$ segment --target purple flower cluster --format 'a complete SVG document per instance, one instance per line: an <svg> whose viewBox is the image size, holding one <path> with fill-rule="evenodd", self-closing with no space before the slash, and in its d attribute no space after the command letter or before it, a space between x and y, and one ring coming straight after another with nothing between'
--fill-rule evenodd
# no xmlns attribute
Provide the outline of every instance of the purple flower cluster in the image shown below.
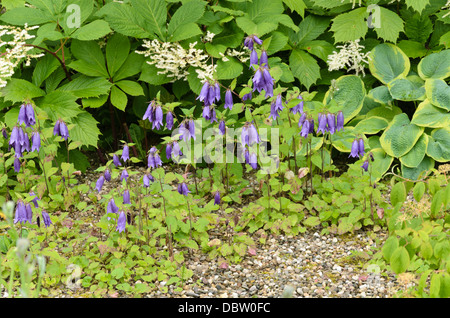
<svg viewBox="0 0 450 318"><path fill-rule="evenodd" d="M210 106L219 101L221 96L220 95L220 86L217 81L213 84L208 81L206 81L203 85L200 94L197 98L198 100L203 101L205 107L206 106Z"/></svg>
<svg viewBox="0 0 450 318"><path fill-rule="evenodd" d="M64 139L67 140L69 136L69 133L68 128L66 124L62 119L58 119L54 126L53 133L54 136L60 136Z"/></svg>
<svg viewBox="0 0 450 318"><path fill-rule="evenodd" d="M143 120L144 120L148 119L151 124L152 122L152 129L160 130L164 125L163 122L163 111L161 105L157 104L153 101L151 101L148 106L145 113L144 112ZM173 128L174 120L174 116L172 112L168 111L166 114L166 127L169 131Z"/></svg>
<svg viewBox="0 0 450 318"><path fill-rule="evenodd" d="M266 92L265 97L272 97L273 95L273 89L274 83L269 71L267 67L265 66L260 66L256 71L254 76L252 80L253 84L253 92L258 91L260 94L263 90Z"/></svg>
<svg viewBox="0 0 450 318"><path fill-rule="evenodd" d="M364 140L361 138L355 138L353 142L352 143L351 152L349 156L350 157L354 157L354 158L362 156L364 156L365 152L364 148L365 148L364 144Z"/></svg>
<svg viewBox="0 0 450 318"><path fill-rule="evenodd" d="M269 119L271 116L273 120L276 120L279 116L279 112L281 112L284 108L283 106L281 94L278 94L277 98L271 103L271 109Z"/></svg>
<svg viewBox="0 0 450 318"><path fill-rule="evenodd" d="M318 127L316 133L322 132L322 134L324 134L328 131L331 135L338 131L343 130L343 128L344 120L342 111L339 111L337 117L335 114L329 113L326 114L320 113L318 117Z"/></svg>
<svg viewBox="0 0 450 318"><path fill-rule="evenodd" d="M181 140L185 140L186 142L191 138L195 140L196 140L195 131L195 123L193 119L184 119L186 120L182 121L178 129L179 129L180 139Z"/></svg>
<svg viewBox="0 0 450 318"><path fill-rule="evenodd" d="M151 168L157 168L158 166L162 166L162 162L157 150L156 147L152 147L149 152L148 159L148 167Z"/></svg>

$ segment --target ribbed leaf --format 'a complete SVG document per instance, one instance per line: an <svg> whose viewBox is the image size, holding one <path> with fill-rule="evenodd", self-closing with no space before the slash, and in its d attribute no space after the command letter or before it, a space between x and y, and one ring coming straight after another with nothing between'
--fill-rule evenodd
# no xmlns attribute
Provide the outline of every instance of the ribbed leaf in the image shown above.
<svg viewBox="0 0 450 318"><path fill-rule="evenodd" d="M130 44L129 39L125 36L121 35L120 33L116 33L110 38L108 40L106 47L106 60L109 73L112 78L123 64L127 58L130 50Z"/></svg>
<svg viewBox="0 0 450 318"><path fill-rule="evenodd" d="M147 31L156 34L161 40L165 40L166 28L166 23L167 13L166 4L164 0L131 0L131 3L136 12L144 18L146 23L145 25Z"/></svg>
<svg viewBox="0 0 450 318"><path fill-rule="evenodd" d="M320 68L316 60L309 54L301 50L294 49L291 54L289 60L289 65L291 69L294 76L299 79L300 83L305 86L308 90L320 77Z"/></svg>
<svg viewBox="0 0 450 318"><path fill-rule="evenodd" d="M57 89L59 91L72 93L75 96L79 98L84 98L97 97L109 93L110 88L112 84L106 79L102 77L92 77L81 75L66 84L62 86Z"/></svg>
<svg viewBox="0 0 450 318"><path fill-rule="evenodd" d="M332 25L330 30L334 33L333 36L335 40L335 43L340 42L353 41L362 38L364 38L368 30L367 22L365 20L368 15L365 7L362 7L349 12L340 14L332 20Z"/></svg>

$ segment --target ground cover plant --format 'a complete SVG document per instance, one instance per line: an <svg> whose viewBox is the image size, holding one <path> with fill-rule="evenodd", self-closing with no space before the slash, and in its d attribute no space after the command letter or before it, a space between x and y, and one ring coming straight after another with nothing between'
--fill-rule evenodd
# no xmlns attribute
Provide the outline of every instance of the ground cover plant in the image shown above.
<svg viewBox="0 0 450 318"><path fill-rule="evenodd" d="M257 246L266 244L269 236L300 236L313 228L323 235L387 231L389 237L365 264L417 283L398 296L427 297L450 297L450 257L449 228L450 94L449 3L444 0L391 1L303 0L145 0L113 1L67 0L2 1L0 35L0 204L1 208L0 265L0 287L11 297L45 297L61 285L83 289L99 297L108 292L120 291L125 295L140 296L152 290L157 281L180 288L194 273L186 265L193 252L201 252L210 259L220 259L224 267L255 255ZM411 192L413 203L406 199Z"/></svg>

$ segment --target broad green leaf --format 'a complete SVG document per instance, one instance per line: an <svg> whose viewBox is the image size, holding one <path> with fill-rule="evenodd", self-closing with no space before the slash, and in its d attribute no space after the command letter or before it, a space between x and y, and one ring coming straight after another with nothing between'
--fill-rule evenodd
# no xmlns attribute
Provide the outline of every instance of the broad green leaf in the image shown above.
<svg viewBox="0 0 450 318"><path fill-rule="evenodd" d="M119 109L120 110L124 111L127 105L128 99L125 93L115 86L112 86L111 89L111 93L110 97L112 105Z"/></svg>
<svg viewBox="0 0 450 318"><path fill-rule="evenodd" d="M337 106L330 109L330 112L337 113L340 109L343 113L344 117L344 123L348 122L359 113L362 108L366 92L363 82L359 76L353 75L345 75L338 78L335 82L336 91L331 89L326 92L323 102L325 105L329 105L331 101L336 102Z"/></svg>
<svg viewBox="0 0 450 318"><path fill-rule="evenodd" d="M381 117L390 121L397 115L402 113L402 111L399 107L395 106L390 106L384 105L382 106L376 107L370 110L366 115L368 117L373 116L377 116Z"/></svg>
<svg viewBox="0 0 450 318"><path fill-rule="evenodd" d="M434 106L450 111L450 87L444 80L438 79L427 79L425 83L426 94L428 99Z"/></svg>
<svg viewBox="0 0 450 318"><path fill-rule="evenodd" d="M112 29L117 32L130 37L143 38L147 38L150 36L150 32L145 28L146 20L143 16L139 15L135 8L131 7L127 4L123 4L115 2L110 2L102 7L98 12L97 10L96 16L104 18ZM164 6L165 9L165 3Z"/></svg>
<svg viewBox="0 0 450 318"><path fill-rule="evenodd" d="M46 23L51 22L54 18L52 15L39 9L32 8L28 7L18 7L7 11L0 16L0 20L9 24L20 26L27 24L31 26L32 25L37 25Z"/></svg>
<svg viewBox="0 0 450 318"><path fill-rule="evenodd" d="M265 48L269 56L283 49L286 45L288 41L288 37L284 34L280 32L276 31L273 31L271 35L268 42L268 46L264 45Z"/></svg>
<svg viewBox="0 0 450 318"><path fill-rule="evenodd" d="M379 9L380 19L379 24L380 22L380 28L373 28L377 34L377 36L385 41L396 43L399 36L400 32L403 32L403 20L393 11L380 6Z"/></svg>
<svg viewBox="0 0 450 318"><path fill-rule="evenodd" d="M433 298L438 298L439 296L440 291L441 287L441 274L435 273L434 272L431 276L430 283L430 297Z"/></svg>
<svg viewBox="0 0 450 318"><path fill-rule="evenodd" d="M79 71L87 75L92 76L101 76L109 79L109 75L106 68L105 59L98 44L93 41L81 41L76 39L72 41L71 50L73 55L80 60L69 63L69 67L74 68Z"/></svg>
<svg viewBox="0 0 450 318"><path fill-rule="evenodd" d="M129 39L125 36L119 33L115 33L110 39L109 37L106 47L106 59L108 71L110 76L114 78L116 73L124 63L128 57L130 49L130 43Z"/></svg>
<svg viewBox="0 0 450 318"><path fill-rule="evenodd" d="M44 95L46 93L34 84L23 79L12 78L7 81L6 87L1 88L0 93L3 97L5 101L10 101L14 103L21 103L26 100L30 100Z"/></svg>
<svg viewBox="0 0 450 318"><path fill-rule="evenodd" d="M83 145L97 147L97 144L100 133L100 131L97 126L98 123L91 114L86 111L83 111L74 118L71 119L71 121L75 126L71 129L69 133L73 141L80 141Z"/></svg>
<svg viewBox="0 0 450 318"><path fill-rule="evenodd" d="M57 31L56 32L57 24L54 22L50 22L39 27L36 38L33 40L32 44L35 45L40 45L43 41L47 39L53 41L59 40L63 38L64 38L64 36L61 32Z"/></svg>
<svg viewBox="0 0 450 318"><path fill-rule="evenodd" d="M403 156L399 158L401 163L405 166L406 166L410 168L414 168L418 166L423 160L425 156L428 143L428 141L427 134L422 134L414 146L408 153Z"/></svg>
<svg viewBox="0 0 450 318"><path fill-rule="evenodd" d="M411 121L412 124L423 127L437 128L448 127L450 126L450 113L444 109L433 106L427 98L425 101L421 102L415 112Z"/></svg>
<svg viewBox="0 0 450 318"><path fill-rule="evenodd" d="M36 102L39 107L46 112L49 118L54 122L60 118L65 120L76 117L81 111L80 106L76 103L77 97L69 92L57 91L53 91L45 96L41 99Z"/></svg>
<svg viewBox="0 0 450 318"><path fill-rule="evenodd" d="M402 114L396 115L383 133L380 138L380 142L382 146L386 153L393 157L400 157L404 155L410 151L423 133L424 128L417 126L409 121L407 114L403 113Z"/></svg>
<svg viewBox="0 0 450 318"><path fill-rule="evenodd" d="M387 84L390 93L394 100L399 100L406 101L423 100L426 98L426 94L424 85L424 81L417 75L412 75L405 78L397 78Z"/></svg>
<svg viewBox="0 0 450 318"><path fill-rule="evenodd" d="M333 32L333 36L335 40L335 43L342 42L353 41L362 38L364 38L368 30L368 26L366 20L368 13L365 7L361 7L353 10L349 12L340 14L332 20L331 31Z"/></svg>
<svg viewBox="0 0 450 318"><path fill-rule="evenodd" d="M330 21L328 18L319 16L312 15L310 14L304 19L300 22L299 27L299 31L297 32L290 31L289 34L290 41L296 46L316 39L329 27Z"/></svg>
<svg viewBox="0 0 450 318"><path fill-rule="evenodd" d="M246 11L251 19L257 24L264 22L270 21L273 16L279 14L283 14L284 8L281 0L252 0L252 2L247 2L247 6Z"/></svg>
<svg viewBox="0 0 450 318"><path fill-rule="evenodd" d="M71 36L72 38L84 41L96 40L106 35L111 32L111 30L107 22L103 20L96 20L88 24L81 27L74 32Z"/></svg>
<svg viewBox="0 0 450 318"><path fill-rule="evenodd" d="M127 80L122 80L115 83L119 88L129 95L133 96L137 96L144 95L144 92L142 86L138 83L133 81Z"/></svg>
<svg viewBox="0 0 450 318"><path fill-rule="evenodd" d="M450 49L442 51L438 53L432 53L421 60L418 65L418 72L419 76L423 79L433 78L438 79L444 79L450 76Z"/></svg>
<svg viewBox="0 0 450 318"><path fill-rule="evenodd" d="M389 169L394 159L393 157L388 155L382 148L375 148L370 150L374 158L374 161L370 164L372 164L372 178L376 181L380 180Z"/></svg>
<svg viewBox="0 0 450 318"><path fill-rule="evenodd" d="M217 79L220 80L233 79L238 77L242 73L243 69L243 64L241 63L233 57L229 57L227 62L223 62L222 60L218 60L217 63L216 74L217 72Z"/></svg>
<svg viewBox="0 0 450 318"><path fill-rule="evenodd" d="M382 85L372 89L368 92L368 96L372 98L377 102L383 104L390 104L393 100L388 87L384 85Z"/></svg>
<svg viewBox="0 0 450 318"><path fill-rule="evenodd" d="M427 53L428 49L425 47L424 43L420 43L416 41L406 40L402 40L397 43L397 46L410 58L416 58L423 57L428 54Z"/></svg>
<svg viewBox="0 0 450 318"><path fill-rule="evenodd" d="M309 54L301 50L294 49L291 54L289 58L289 65L291 69L294 76L299 79L300 83L305 86L308 90L320 77L320 68L316 60Z"/></svg>
<svg viewBox="0 0 450 318"><path fill-rule="evenodd" d="M135 53L136 52L131 52L128 56L125 61L122 65L117 71L113 78L114 81L118 81L122 79L124 79L137 74L141 71L145 59L143 55Z"/></svg>
<svg viewBox="0 0 450 318"><path fill-rule="evenodd" d="M335 49L329 42L321 40L312 40L314 41L306 42L298 46L301 49L305 50L309 53L321 59L322 61L327 62L328 58L329 55L332 54Z"/></svg>
<svg viewBox="0 0 450 318"><path fill-rule="evenodd" d="M166 4L164 0L131 0L131 3L136 12L144 18L146 23L146 30L155 34L162 40L166 39L165 38L166 32L166 27L167 11Z"/></svg>
<svg viewBox="0 0 450 318"><path fill-rule="evenodd" d="M390 262L391 257L395 250L398 248L399 244L398 240L396 236L389 236L384 243L381 249L382 254L384 259L388 262Z"/></svg>
<svg viewBox="0 0 450 318"><path fill-rule="evenodd" d="M373 116L362 120L355 126L355 131L356 131L363 134L375 134L382 130L384 130L388 125L388 121L381 117Z"/></svg>
<svg viewBox="0 0 450 318"><path fill-rule="evenodd" d="M412 180L418 180L419 178L424 176L426 172L427 172L434 167L435 163L435 161L431 158L427 156L425 156L422 161L417 167L413 168L409 168L403 165L401 165L401 172L403 177Z"/></svg>
<svg viewBox="0 0 450 318"><path fill-rule="evenodd" d="M425 193L426 187L424 182L420 182L416 183L413 189L413 193L414 199L418 202L420 202L422 198L424 193Z"/></svg>
<svg viewBox="0 0 450 318"><path fill-rule="evenodd" d="M303 19L304 17L304 12L307 7L303 0L283 0L283 1L291 10L292 11L296 11Z"/></svg>
<svg viewBox="0 0 450 318"><path fill-rule="evenodd" d="M307 226L312 227L316 226L320 224L320 220L319 217L313 216L309 216L305 221L304 219L303 224Z"/></svg>
<svg viewBox="0 0 450 318"><path fill-rule="evenodd" d="M97 97L101 95L108 94L112 84L106 79L102 77L92 77L81 75L66 84L62 86L57 89L59 91L72 93L75 96L79 98L84 98Z"/></svg>
<svg viewBox="0 0 450 318"><path fill-rule="evenodd" d="M409 58L396 46L388 43L384 43L376 46L371 52L369 62L369 67L371 74L383 83L386 84L392 81L397 78L402 77L406 77L409 72L410 68L410 63Z"/></svg>
<svg viewBox="0 0 450 318"><path fill-rule="evenodd" d="M428 142L426 153L436 161L441 162L446 162L450 161L450 129L448 125L443 128L435 129L432 131L430 136L428 136L429 141Z"/></svg>
<svg viewBox="0 0 450 318"><path fill-rule="evenodd" d="M449 49L450 47L450 31L446 32L444 35L443 34L440 38L439 44L442 45L447 49Z"/></svg>
<svg viewBox="0 0 450 318"><path fill-rule="evenodd" d="M159 85L171 82L173 79L168 77L166 74L158 74L159 72L163 72L163 70L159 69L153 64L144 63L142 66L142 71L139 78L140 81L143 81L153 85ZM195 70L194 73L196 74Z"/></svg>
<svg viewBox="0 0 450 318"><path fill-rule="evenodd" d="M175 41L180 41L188 39L197 35L202 34L202 32L199 26L195 23L188 23L176 29L172 35L171 40L177 42Z"/></svg>
<svg viewBox="0 0 450 318"><path fill-rule="evenodd" d="M433 25L430 18L427 16L425 16L417 13L407 19L406 20L405 29L405 33L409 40L415 41L421 43L426 43L433 31Z"/></svg>
<svg viewBox="0 0 450 318"><path fill-rule="evenodd" d="M109 95L110 94L106 95L102 95L98 97L90 98L83 98L82 100L82 104L84 108L90 107L91 108L98 108L102 106L107 102Z"/></svg>
<svg viewBox="0 0 450 318"><path fill-rule="evenodd" d="M180 7L176 11L171 18L168 27L167 32L172 41L176 41L184 39L191 37L180 38L180 36L175 36L178 34L186 33L185 31L181 32L184 29L189 28L193 29L192 24L196 26L195 22L201 18L205 10L205 2L196 0L185 3ZM197 29L201 32L197 25ZM196 35L200 33L198 33L192 35ZM179 38L178 40L175 38Z"/></svg>
<svg viewBox="0 0 450 318"><path fill-rule="evenodd" d="M429 0L405 0L405 2L407 6L412 8L416 11L420 13L422 12L425 7L429 4Z"/></svg>
<svg viewBox="0 0 450 318"><path fill-rule="evenodd" d="M341 130L331 135L331 142L332 146L338 150L339 152L350 153L351 151L351 147L352 143L355 138L355 136L354 127L350 126L348 126Z"/></svg>
<svg viewBox="0 0 450 318"><path fill-rule="evenodd" d="M57 69L60 64L57 59L53 56L49 54L46 54L46 55L39 59L33 71L32 82L38 87L40 87L45 80Z"/></svg>
<svg viewBox="0 0 450 318"><path fill-rule="evenodd" d="M410 261L409 255L408 252L405 247L401 246L399 246L393 253L390 259L390 265L395 274L399 274L405 272L409 265Z"/></svg>
<svg viewBox="0 0 450 318"><path fill-rule="evenodd" d="M59 25L63 30L67 36L75 31L78 27L75 22L76 20L80 22L80 26L90 17L94 8L94 2L89 0L70 0L70 2L64 4L76 5L80 8L77 11L77 7L71 7L67 6L66 11L62 13L63 16L59 15L58 22ZM65 0L61 1L66 2Z"/></svg>
<svg viewBox="0 0 450 318"><path fill-rule="evenodd" d="M406 199L406 195L407 195L405 186L404 182L398 182L392 187L390 195L390 201L393 207L394 205L394 207L399 203L403 203Z"/></svg>

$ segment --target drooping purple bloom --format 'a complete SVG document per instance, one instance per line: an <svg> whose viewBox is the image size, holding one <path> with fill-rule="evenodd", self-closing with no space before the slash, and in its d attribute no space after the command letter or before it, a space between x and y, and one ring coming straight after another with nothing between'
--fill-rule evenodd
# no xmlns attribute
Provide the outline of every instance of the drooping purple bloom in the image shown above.
<svg viewBox="0 0 450 318"><path fill-rule="evenodd" d="M272 96L273 96L273 79L270 74L269 70L265 67L261 66L262 67L259 67L254 76L252 80L253 82L253 91L257 90L260 94L263 89L266 93L265 97Z"/></svg>
<svg viewBox="0 0 450 318"><path fill-rule="evenodd" d="M205 82L202 87L201 91L199 95L196 99L197 99L204 102L205 106L210 106L208 105L207 105L209 98L208 100L209 85L210 85L208 81L205 81Z"/></svg>
<svg viewBox="0 0 450 318"><path fill-rule="evenodd" d="M220 192L218 191L216 191L214 198L214 204L216 205L220 205L220 198L221 200L220 196Z"/></svg>
<svg viewBox="0 0 450 318"><path fill-rule="evenodd" d="M117 154L114 154L113 157L113 162L116 167L120 166L122 165L119 158Z"/></svg>
<svg viewBox="0 0 450 318"><path fill-rule="evenodd" d="M39 152L41 144L41 142L40 135L38 131L34 131L32 134L32 144L31 151L35 151Z"/></svg>
<svg viewBox="0 0 450 318"><path fill-rule="evenodd" d="M226 128L224 120L221 120L219 124L219 130L221 135L224 135L226 131Z"/></svg>
<svg viewBox="0 0 450 318"><path fill-rule="evenodd" d="M367 160L366 159L361 167L367 172L368 170L369 165L369 161Z"/></svg>
<svg viewBox="0 0 450 318"><path fill-rule="evenodd" d="M118 232L120 233L125 230L126 224L127 219L125 213L122 211L121 211L118 218L117 224L116 231L120 231Z"/></svg>
<svg viewBox="0 0 450 318"><path fill-rule="evenodd" d="M20 125L25 124L28 128L28 123L26 113L26 109L25 104L22 104L20 107L19 111L18 120L18 124Z"/></svg>
<svg viewBox="0 0 450 318"><path fill-rule="evenodd" d="M339 111L337 115L336 122L336 131L339 131L344 129L344 116L342 112L343 111Z"/></svg>
<svg viewBox="0 0 450 318"><path fill-rule="evenodd" d="M14 126L12 130L10 138L9 143L10 146L15 147L15 145L19 143L19 128L18 126Z"/></svg>
<svg viewBox="0 0 450 318"><path fill-rule="evenodd" d="M233 102L232 91L229 89L228 88L225 94L225 103L224 108L227 109L227 108L231 110L233 107Z"/></svg>
<svg viewBox="0 0 450 318"><path fill-rule="evenodd" d="M326 116L328 128L328 131L332 134L334 134L336 131L336 116L334 114L330 113L329 112Z"/></svg>
<svg viewBox="0 0 450 318"><path fill-rule="evenodd" d="M25 204L24 205L23 201L18 201L15 212L14 224L17 223L25 223L27 220L27 214Z"/></svg>
<svg viewBox="0 0 450 318"><path fill-rule="evenodd" d="M298 124L299 127L303 127L301 126L305 123L307 116L307 114L306 113L302 113L302 115L300 117Z"/></svg>
<svg viewBox="0 0 450 318"><path fill-rule="evenodd" d="M216 111L215 112L215 107L212 107L211 112L211 116L210 121L211 123L216 122L217 122ZM196 134L192 135L195 136L195 135ZM194 139L195 141L195 138Z"/></svg>
<svg viewBox="0 0 450 318"><path fill-rule="evenodd" d="M245 45L248 49L253 50L254 45L254 41L255 42L260 45L262 44L262 40L260 39L255 35L250 35L246 37L244 41L244 47Z"/></svg>
<svg viewBox="0 0 450 318"><path fill-rule="evenodd" d="M32 221L32 210L31 203L30 205L29 203L25 205L26 215L26 219L31 225Z"/></svg>
<svg viewBox="0 0 450 318"><path fill-rule="evenodd" d="M251 69L252 65L257 65L258 63L258 56L257 52L253 49L251 52L250 57L250 67Z"/></svg>
<svg viewBox="0 0 450 318"><path fill-rule="evenodd" d="M268 66L268 57L267 52L266 50L262 50L260 60L260 65L263 66Z"/></svg>
<svg viewBox="0 0 450 318"><path fill-rule="evenodd" d="M39 206L37 201L39 201L40 200L38 196L32 191L28 194L31 196L35 196L34 197L32 200L33 203L36 208Z"/></svg>
<svg viewBox="0 0 450 318"><path fill-rule="evenodd" d="M16 157L15 156L14 163L14 169L16 173L20 172L21 162L20 164L20 159Z"/></svg>
<svg viewBox="0 0 450 318"><path fill-rule="evenodd" d="M210 120L211 116L211 110L210 106L204 106L203 109L202 115L205 120Z"/></svg>
<svg viewBox="0 0 450 318"><path fill-rule="evenodd" d="M354 141L352 143L351 152L349 156L349 157L353 157L354 158L359 156L359 148L358 139L354 139Z"/></svg>
<svg viewBox="0 0 450 318"><path fill-rule="evenodd" d="M310 127L309 132L310 134L314 133L314 119L311 118L309 121L310 123Z"/></svg>
<svg viewBox="0 0 450 318"><path fill-rule="evenodd" d="M216 82L214 86L215 100L216 102L220 101L221 96L220 93L220 86L218 82Z"/></svg>
<svg viewBox="0 0 450 318"><path fill-rule="evenodd" d="M111 174L109 169L106 169L104 172L104 177L106 181L111 181Z"/></svg>
<svg viewBox="0 0 450 318"><path fill-rule="evenodd" d="M358 148L359 154L360 156L364 156L365 152L364 148L365 148L364 144L364 140L361 138L359 138L358 143Z"/></svg>
<svg viewBox="0 0 450 318"><path fill-rule="evenodd" d="M192 192L190 191L189 191L188 187L185 182L181 182L183 183L178 184L178 192L183 195L187 196L189 192L190 193Z"/></svg>
<svg viewBox="0 0 450 318"><path fill-rule="evenodd" d="M128 180L126 179L130 176L129 175L126 169L124 169L121 173L121 181L125 180L126 181Z"/></svg>
<svg viewBox="0 0 450 318"><path fill-rule="evenodd" d="M257 169L258 165L257 164L257 157L256 152L255 154L254 152L250 154L249 159L249 163L253 169Z"/></svg>
<svg viewBox="0 0 450 318"><path fill-rule="evenodd" d="M153 176L150 174L144 174L143 179L143 185L145 188L149 187L150 183L150 181L153 182L154 180Z"/></svg>
<svg viewBox="0 0 450 318"><path fill-rule="evenodd" d="M172 144L170 143L169 142L166 146L166 157L168 161L171 157L172 153Z"/></svg>
<svg viewBox="0 0 450 318"><path fill-rule="evenodd" d="M29 102L25 107L25 114L26 120L25 122L27 127L32 126L36 124L35 113L33 108L31 104Z"/></svg>
<svg viewBox="0 0 450 318"><path fill-rule="evenodd" d="M104 177L102 174L97 180L96 183L96 189L99 193L100 192L104 183L105 178Z"/></svg>
<svg viewBox="0 0 450 318"><path fill-rule="evenodd" d="M250 123L248 133L248 146L251 146L255 143L259 143L260 141L259 135L256 128L253 124L254 123Z"/></svg>
<svg viewBox="0 0 450 318"><path fill-rule="evenodd" d="M244 154L245 163L248 164L250 164L250 155L248 150L246 147Z"/></svg>
<svg viewBox="0 0 450 318"><path fill-rule="evenodd" d="M158 166L162 166L162 162L160 157L157 152L157 149L154 147L152 147L149 152L148 159L148 167L155 168Z"/></svg>
<svg viewBox="0 0 450 318"><path fill-rule="evenodd" d="M48 213L47 212L43 210L42 212L42 216L45 227L49 227L52 223L53 224Z"/></svg>
<svg viewBox="0 0 450 318"><path fill-rule="evenodd" d="M108 201L107 208L107 214L110 213L118 213L119 209L115 202L113 198L112 198ZM110 220L110 217L108 217L108 220Z"/></svg>
<svg viewBox="0 0 450 318"><path fill-rule="evenodd" d="M68 139L69 135L68 129L65 123L62 119L58 119L54 126L53 135L55 136L57 135L62 137L66 140Z"/></svg>
<svg viewBox="0 0 450 318"><path fill-rule="evenodd" d="M5 139L8 139L8 135L6 129L4 128L2 128L2 134Z"/></svg>
<svg viewBox="0 0 450 318"><path fill-rule="evenodd" d="M302 100L298 103L298 104L290 109L290 111L294 114L298 113L303 114L304 101L303 101L301 96L298 97Z"/></svg>
<svg viewBox="0 0 450 318"><path fill-rule="evenodd" d="M163 113L162 109L160 105L157 105L155 109L154 115L154 119L152 123L152 129L154 129L159 130L162 126L163 128Z"/></svg>
<svg viewBox="0 0 450 318"><path fill-rule="evenodd" d="M302 125L302 128L300 134L302 137L307 138L310 132L310 121L306 119L305 119Z"/></svg>
<svg viewBox="0 0 450 318"><path fill-rule="evenodd" d="M122 159L125 163L128 159L129 161L129 147L128 145L124 145L122 152L121 160Z"/></svg>
<svg viewBox="0 0 450 318"><path fill-rule="evenodd" d="M166 127L168 130L172 130L174 121L173 113L169 111L166 115Z"/></svg>
<svg viewBox="0 0 450 318"><path fill-rule="evenodd" d="M143 120L148 119L149 119L150 122L154 121L153 120L153 101L151 101L148 106L145 113L144 112Z"/></svg>
<svg viewBox="0 0 450 318"><path fill-rule="evenodd" d="M278 116L279 118L279 112L281 112L284 108L283 106L281 94L278 94L278 95L275 101L272 102L271 107L271 112L269 117L272 117L275 121Z"/></svg>
<svg viewBox="0 0 450 318"><path fill-rule="evenodd" d="M126 204L131 204L130 195L130 193L128 189L125 189L124 193L123 194L123 203Z"/></svg>
<svg viewBox="0 0 450 318"><path fill-rule="evenodd" d="M327 118L325 114L319 113L318 118L318 127L316 133L319 134L320 132L324 135L327 130Z"/></svg>
<svg viewBox="0 0 450 318"><path fill-rule="evenodd" d="M195 123L193 119L190 119L188 123L188 127L190 136L195 140L196 140L195 129ZM215 111L214 113L214 118L215 116Z"/></svg>
<svg viewBox="0 0 450 318"><path fill-rule="evenodd" d="M248 93L243 95L242 100L244 101L252 99L252 93L251 91Z"/></svg>
<svg viewBox="0 0 450 318"><path fill-rule="evenodd" d="M182 153L179 146L178 142L174 141L176 142L173 142L172 154L172 158L181 156L182 154Z"/></svg>

